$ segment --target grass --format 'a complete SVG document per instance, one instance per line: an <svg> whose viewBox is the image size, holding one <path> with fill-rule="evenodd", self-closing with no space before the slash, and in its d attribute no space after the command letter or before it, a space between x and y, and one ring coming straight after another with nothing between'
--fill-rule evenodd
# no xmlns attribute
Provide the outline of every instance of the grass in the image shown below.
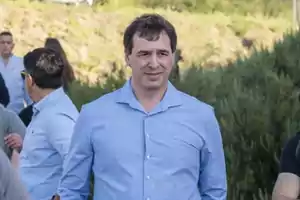
<svg viewBox="0 0 300 200"><path fill-rule="evenodd" d="M141 8L126 6L99 6L91 8L86 6L69 6L47 3L31 2L24 0L18 1L0 0L0 24L3 24L3 29L12 31L15 36L16 44L15 51L18 55L22 55L31 49L37 47L42 46L45 38L49 36L56 37L61 41L72 63L75 67L77 73L83 76L88 76L90 80L95 79L103 72L110 72L111 68L110 62L114 61L121 65L124 64L122 41L123 32L127 24L137 15L147 12L154 12L159 13L167 17L175 26L177 30L179 39L178 47L182 49L184 60L179 66L185 68L190 66L195 63L202 66L206 67L217 64L223 64L231 60L235 60L238 55L247 56L251 52L242 46L241 40L244 38L254 39L255 45L272 47L273 41L281 38L283 34L292 27L292 22L291 18L285 16L275 17L268 17L257 14L252 16L248 15L235 14L229 15L221 12L207 13L199 13L179 12L163 9L158 9Z"/></svg>

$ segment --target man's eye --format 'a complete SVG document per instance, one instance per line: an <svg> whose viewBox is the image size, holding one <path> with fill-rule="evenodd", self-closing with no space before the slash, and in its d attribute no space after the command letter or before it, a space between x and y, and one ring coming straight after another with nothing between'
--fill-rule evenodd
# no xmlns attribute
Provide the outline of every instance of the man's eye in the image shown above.
<svg viewBox="0 0 300 200"><path fill-rule="evenodd" d="M162 56L168 56L168 53L166 52L160 52L159 55Z"/></svg>
<svg viewBox="0 0 300 200"><path fill-rule="evenodd" d="M146 52L144 53L140 53L139 56L148 56L150 54Z"/></svg>

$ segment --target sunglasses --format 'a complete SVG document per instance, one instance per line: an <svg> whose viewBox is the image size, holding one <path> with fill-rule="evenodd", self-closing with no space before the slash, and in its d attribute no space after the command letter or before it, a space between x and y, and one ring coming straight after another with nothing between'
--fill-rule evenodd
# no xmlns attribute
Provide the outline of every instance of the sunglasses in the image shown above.
<svg viewBox="0 0 300 200"><path fill-rule="evenodd" d="M25 79L25 77L31 74L29 74L29 73L24 70L21 71L21 76L24 81Z"/></svg>

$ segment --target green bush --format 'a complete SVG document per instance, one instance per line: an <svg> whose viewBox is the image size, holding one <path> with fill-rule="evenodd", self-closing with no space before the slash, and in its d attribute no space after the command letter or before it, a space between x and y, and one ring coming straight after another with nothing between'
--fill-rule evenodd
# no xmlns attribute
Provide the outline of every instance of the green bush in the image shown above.
<svg viewBox="0 0 300 200"><path fill-rule="evenodd" d="M272 52L264 49L255 52L250 58L244 59L240 58L234 63L210 71L193 68L187 72L185 79L181 82L177 84L180 89L199 98L207 102L215 107L217 116L221 126L223 136L226 159L228 178L228 199L245 200L256 199L265 200L269 199L278 173L278 163L281 151L286 139L300 130L299 123L300 112L299 93L299 81L300 59L298 55L300 52L300 33L290 33L284 37L284 40L276 43Z"/></svg>
<svg viewBox="0 0 300 200"><path fill-rule="evenodd" d="M228 182L228 200L269 200L278 172L278 164L281 151L286 140L300 129L300 105L299 101L300 67L300 32L285 35L284 40L276 43L272 51L264 49L257 50L248 58L241 58L226 66L217 66L213 69L204 69L193 67L186 71L183 78L173 82L179 89L196 97L214 106L221 128L223 139L226 159ZM74 85L73 92L71 96L78 106L103 94L120 87L126 80L121 71L116 71L114 75L108 76L108 83L92 88L82 85ZM80 90L79 96L73 96Z"/></svg>

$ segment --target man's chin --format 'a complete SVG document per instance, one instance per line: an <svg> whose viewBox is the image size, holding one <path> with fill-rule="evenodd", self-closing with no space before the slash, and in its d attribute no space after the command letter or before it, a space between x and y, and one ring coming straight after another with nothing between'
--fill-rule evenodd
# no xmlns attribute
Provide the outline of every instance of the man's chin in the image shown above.
<svg viewBox="0 0 300 200"><path fill-rule="evenodd" d="M8 57L12 54L10 52L6 52L4 51L0 54L4 57Z"/></svg>
<svg viewBox="0 0 300 200"><path fill-rule="evenodd" d="M158 90L164 87L166 85L162 82L164 81L158 80L154 80L156 81L150 80L149 79L145 85L144 83L146 89L147 88L149 90Z"/></svg>

